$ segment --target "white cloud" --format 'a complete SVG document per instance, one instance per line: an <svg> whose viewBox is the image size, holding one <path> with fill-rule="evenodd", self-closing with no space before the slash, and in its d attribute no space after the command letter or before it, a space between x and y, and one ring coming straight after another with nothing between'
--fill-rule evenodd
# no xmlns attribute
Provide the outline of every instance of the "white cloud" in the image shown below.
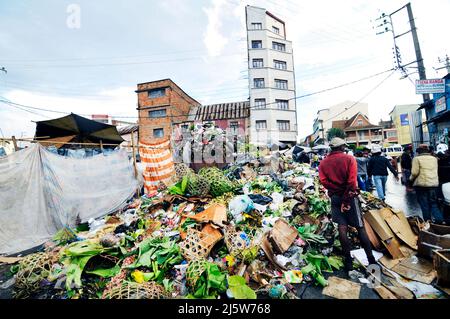
<svg viewBox="0 0 450 319"><path fill-rule="evenodd" d="M203 10L207 16L208 23L203 37L203 41L207 49L210 56L218 56L222 52L229 40L221 33L222 21L224 10L227 3L225 0L212 0L212 7L202 7Z"/></svg>
<svg viewBox="0 0 450 319"><path fill-rule="evenodd" d="M133 87L120 87L116 89L104 90L97 93L101 99L92 99L80 97L66 97L44 94L21 90L11 90L2 96L11 101L25 106L29 106L66 113L68 114L72 112L89 118L93 114L104 114L122 116L137 116L136 105L137 97ZM16 107L0 102L0 128L5 136L9 136L13 135L30 137L34 135L35 125L32 121L39 121L64 116L64 114L39 110L18 106ZM117 118L135 123L136 118L122 118Z"/></svg>

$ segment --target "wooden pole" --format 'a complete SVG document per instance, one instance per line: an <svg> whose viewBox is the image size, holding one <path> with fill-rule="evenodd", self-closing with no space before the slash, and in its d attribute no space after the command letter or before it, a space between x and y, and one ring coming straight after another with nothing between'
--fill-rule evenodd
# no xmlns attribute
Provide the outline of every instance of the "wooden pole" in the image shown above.
<svg viewBox="0 0 450 319"><path fill-rule="evenodd" d="M16 136L12 136L12 139L15 151L18 151L19 149L18 144L17 146L17 141L15 137Z"/></svg>
<svg viewBox="0 0 450 319"><path fill-rule="evenodd" d="M137 170L136 157L135 146L134 137L134 133L135 132L131 131L131 136L132 152L133 162L135 177L137 178L138 175Z"/></svg>
<svg viewBox="0 0 450 319"><path fill-rule="evenodd" d="M103 152L103 144L101 139L100 141L100 147L102 154Z"/></svg>
<svg viewBox="0 0 450 319"><path fill-rule="evenodd" d="M136 161L135 143L134 137L134 133L135 132L131 131L131 140L132 150L133 164L135 177L137 180L138 176L138 173ZM140 196L140 191L139 186L136 191L136 195L138 199Z"/></svg>

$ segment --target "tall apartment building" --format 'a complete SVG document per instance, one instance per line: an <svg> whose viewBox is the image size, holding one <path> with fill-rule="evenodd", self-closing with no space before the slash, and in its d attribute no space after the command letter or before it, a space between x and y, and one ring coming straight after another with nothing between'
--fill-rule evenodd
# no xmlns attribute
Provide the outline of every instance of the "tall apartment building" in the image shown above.
<svg viewBox="0 0 450 319"><path fill-rule="evenodd" d="M262 8L247 5L246 10L247 44L248 52L248 62L250 109L250 143L255 144L268 144L280 142L293 143L297 142L297 124L295 90L295 81L292 42L286 39L286 33L285 22Z"/></svg>

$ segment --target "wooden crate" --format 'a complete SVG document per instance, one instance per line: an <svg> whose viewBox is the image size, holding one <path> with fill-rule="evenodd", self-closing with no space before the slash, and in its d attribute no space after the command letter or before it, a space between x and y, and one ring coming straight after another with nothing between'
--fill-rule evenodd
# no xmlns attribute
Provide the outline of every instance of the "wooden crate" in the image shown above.
<svg viewBox="0 0 450 319"><path fill-rule="evenodd" d="M441 250L435 250L433 255L433 259L434 269L436 270L437 274L437 283L439 286L446 287L450 287L450 249L445 249Z"/></svg>

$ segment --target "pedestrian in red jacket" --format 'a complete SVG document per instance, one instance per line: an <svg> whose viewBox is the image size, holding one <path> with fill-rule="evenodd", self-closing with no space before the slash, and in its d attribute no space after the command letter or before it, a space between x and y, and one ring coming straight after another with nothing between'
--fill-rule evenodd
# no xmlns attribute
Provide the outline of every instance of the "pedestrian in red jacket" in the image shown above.
<svg viewBox="0 0 450 319"><path fill-rule="evenodd" d="M319 172L320 180L323 186L328 190L328 194L331 199L332 221L338 224L339 238L345 259L344 265L347 272L352 270L352 259L350 253L351 247L351 243L348 237L348 225L356 228L358 232L358 236L370 264L377 264L372 252L372 247L364 227L360 203L358 198L357 179L357 163L354 157L349 155L345 154L344 150L347 145L343 139L335 137L331 140L330 145L332 152L320 163Z"/></svg>

